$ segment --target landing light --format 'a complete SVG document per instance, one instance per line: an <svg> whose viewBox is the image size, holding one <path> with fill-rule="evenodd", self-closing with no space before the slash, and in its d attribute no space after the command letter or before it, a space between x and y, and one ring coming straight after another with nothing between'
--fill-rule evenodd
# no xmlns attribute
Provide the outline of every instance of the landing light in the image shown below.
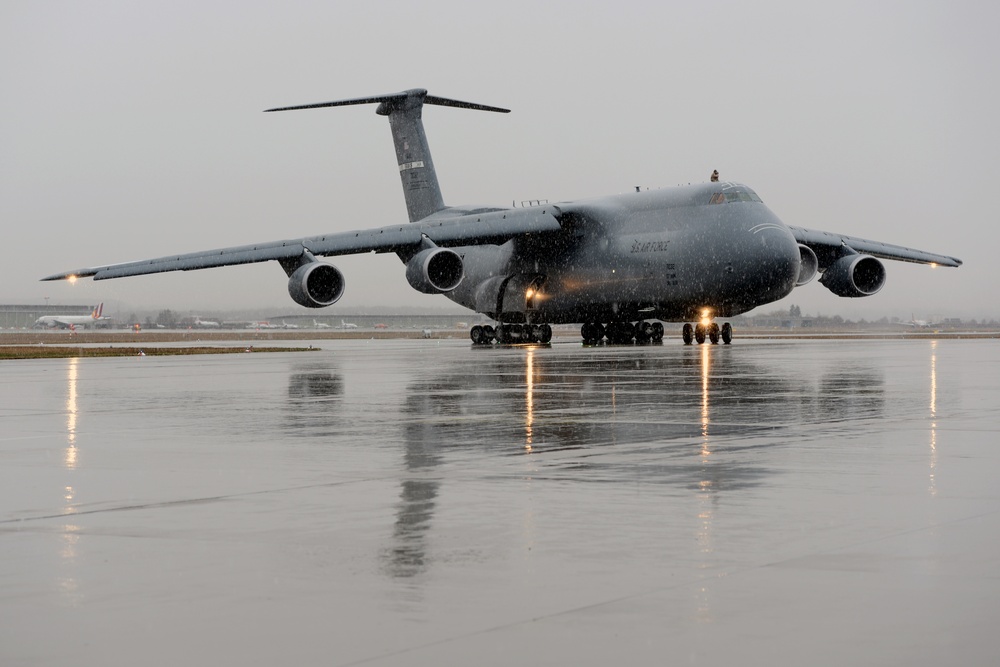
<svg viewBox="0 0 1000 667"><path fill-rule="evenodd" d="M79 278L75 275L70 275L67 280L70 284L74 284L77 280Z"/></svg>
<svg viewBox="0 0 1000 667"><path fill-rule="evenodd" d="M701 312L701 323L706 326L711 323L712 312L710 308L704 308Z"/></svg>
<svg viewBox="0 0 1000 667"><path fill-rule="evenodd" d="M535 293L533 289L528 289L525 296L529 299L533 297Z"/></svg>

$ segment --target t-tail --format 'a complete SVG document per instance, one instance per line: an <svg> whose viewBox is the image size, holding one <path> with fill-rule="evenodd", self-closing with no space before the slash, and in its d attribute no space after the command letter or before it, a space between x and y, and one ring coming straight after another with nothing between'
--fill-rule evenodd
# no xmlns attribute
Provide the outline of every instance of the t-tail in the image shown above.
<svg viewBox="0 0 1000 667"><path fill-rule="evenodd" d="M510 113L507 109L460 101L429 95L425 89L413 89L398 93L287 107L268 109L267 112L378 103L377 114L388 117L393 138L403 190L410 222L415 222L446 208L443 199L422 122L422 107L427 104L506 113Z"/></svg>

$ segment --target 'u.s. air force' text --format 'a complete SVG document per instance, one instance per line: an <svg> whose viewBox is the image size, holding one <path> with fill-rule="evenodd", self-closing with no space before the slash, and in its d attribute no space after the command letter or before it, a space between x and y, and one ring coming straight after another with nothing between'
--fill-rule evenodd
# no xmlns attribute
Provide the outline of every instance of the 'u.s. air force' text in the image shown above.
<svg viewBox="0 0 1000 667"><path fill-rule="evenodd" d="M655 241L641 242L637 240L632 243L630 251L632 253L659 252L666 252L669 248L669 241Z"/></svg>

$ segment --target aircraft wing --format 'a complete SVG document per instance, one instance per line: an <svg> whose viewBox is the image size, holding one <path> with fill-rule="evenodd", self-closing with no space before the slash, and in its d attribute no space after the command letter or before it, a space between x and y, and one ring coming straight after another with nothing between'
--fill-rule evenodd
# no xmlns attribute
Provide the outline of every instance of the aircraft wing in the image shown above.
<svg viewBox="0 0 1000 667"><path fill-rule="evenodd" d="M954 257L922 251L902 246L895 245L839 234L790 226L789 228L798 242L811 248L820 260L821 266L825 266L839 256L840 248L846 246L860 253L883 259L955 267L962 266L962 261Z"/></svg>
<svg viewBox="0 0 1000 667"><path fill-rule="evenodd" d="M47 281L92 277L97 280L182 270L186 271L299 257L308 251L314 255L331 256L372 252L394 252L419 245L425 236L440 247L492 244L501 244L515 237L559 231L561 227L552 208L514 209L439 218L373 229L334 233L319 236L218 249L123 263L85 268L51 275L41 279Z"/></svg>

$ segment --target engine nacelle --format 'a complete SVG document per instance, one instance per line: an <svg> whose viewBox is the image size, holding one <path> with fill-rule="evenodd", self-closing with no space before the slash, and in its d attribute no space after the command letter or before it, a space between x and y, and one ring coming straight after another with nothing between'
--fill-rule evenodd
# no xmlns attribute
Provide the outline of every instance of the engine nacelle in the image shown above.
<svg viewBox="0 0 1000 667"><path fill-rule="evenodd" d="M406 268L406 277L410 285L415 289L423 293L436 294L448 292L458 287L464 277L464 263L461 256L452 250L434 247L422 250L408 261Z"/></svg>
<svg viewBox="0 0 1000 667"><path fill-rule="evenodd" d="M839 296L846 297L861 297L873 295L879 291L884 285L886 277L886 272L882 263L874 257L860 254L855 254L842 257L828 267L820 279L821 283L831 291Z"/></svg>
<svg viewBox="0 0 1000 667"><path fill-rule="evenodd" d="M288 286L290 296L297 303L308 308L319 308L329 306L338 301L344 293L345 281L343 274L334 266L321 262L314 261L303 264L290 275Z"/></svg>
<svg viewBox="0 0 1000 667"><path fill-rule="evenodd" d="M801 286L810 282L815 276L818 270L819 263L816 254L812 249L805 245L799 244L800 260L799 272L796 282L796 286Z"/></svg>

